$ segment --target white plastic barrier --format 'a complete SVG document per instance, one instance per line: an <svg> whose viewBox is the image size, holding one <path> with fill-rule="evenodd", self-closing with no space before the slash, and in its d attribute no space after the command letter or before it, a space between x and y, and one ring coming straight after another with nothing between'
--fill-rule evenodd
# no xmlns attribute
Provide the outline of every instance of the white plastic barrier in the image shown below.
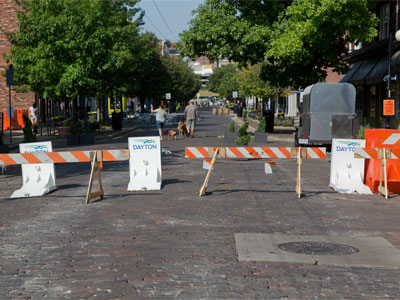
<svg viewBox="0 0 400 300"><path fill-rule="evenodd" d="M160 137L138 137L136 138L129 138L128 141L130 156L129 166L130 170L130 181L128 187L128 191L151 190L160 190L162 182L161 163L161 152Z"/></svg>
<svg viewBox="0 0 400 300"><path fill-rule="evenodd" d="M365 140L353 139L333 139L332 142L331 163L330 178L330 182L329 186L336 190L337 192L342 193L372 194L371 190L364 183L364 160L354 159L355 147L365 147Z"/></svg>
<svg viewBox="0 0 400 300"><path fill-rule="evenodd" d="M54 165L53 163L46 163L42 164L25 164L21 165L22 171L22 175L23 185L20 189L15 191L11 196L11 198L29 197L37 196L41 196L50 192L56 189L56 181ZM36 143L30 143L20 144L20 153L31 153L48 152L52 152L52 146L51 142L38 142Z"/></svg>

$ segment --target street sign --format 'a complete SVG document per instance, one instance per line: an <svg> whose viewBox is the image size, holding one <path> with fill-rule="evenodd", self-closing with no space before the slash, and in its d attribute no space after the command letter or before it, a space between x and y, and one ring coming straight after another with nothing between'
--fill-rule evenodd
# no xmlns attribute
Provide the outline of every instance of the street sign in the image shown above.
<svg viewBox="0 0 400 300"><path fill-rule="evenodd" d="M395 106L394 99L387 99L383 100L383 115L386 116L394 116L395 114Z"/></svg>
<svg viewBox="0 0 400 300"><path fill-rule="evenodd" d="M166 93L166 100L170 100L171 98L171 93Z"/></svg>
<svg viewBox="0 0 400 300"><path fill-rule="evenodd" d="M9 118L13 118L14 116L14 111L12 106L8 106L7 109L7 117Z"/></svg>
<svg viewBox="0 0 400 300"><path fill-rule="evenodd" d="M233 91L233 98L237 98L238 96L238 92L237 91Z"/></svg>
<svg viewBox="0 0 400 300"><path fill-rule="evenodd" d="M6 71L6 82L7 86L11 86L14 85L13 78L13 66L14 65L10 64L8 69Z"/></svg>

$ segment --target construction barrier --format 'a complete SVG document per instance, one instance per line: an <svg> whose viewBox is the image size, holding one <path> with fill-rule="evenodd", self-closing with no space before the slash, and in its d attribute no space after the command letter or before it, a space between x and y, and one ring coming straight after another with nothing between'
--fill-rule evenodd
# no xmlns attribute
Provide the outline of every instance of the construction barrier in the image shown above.
<svg viewBox="0 0 400 300"><path fill-rule="evenodd" d="M128 142L130 154L130 181L128 187L128 191L151 190L160 190L162 182L161 163L161 152L160 137L139 137L137 138L129 138Z"/></svg>
<svg viewBox="0 0 400 300"><path fill-rule="evenodd" d="M24 176L24 190L20 192L16 191L13 195L16 197L25 197L36 196L35 192L37 188L33 183L40 181L41 182L42 191L48 189L55 188L55 174L51 172L51 169L46 171L42 164L66 163L79 162L92 162L92 166L86 199L86 203L89 203L90 199L98 197L102 198L104 194L102 187L100 170L102 166L102 161L114 161L129 160L129 151L124 149L120 150L81 151L55 152L45 152L44 146L39 143L35 143L36 149L32 148L32 144L25 144L26 148L21 148L28 153L10 154L0 154L0 162L6 165L15 165L19 164L24 165L35 164L30 173L29 174L29 181ZM94 177L94 173L97 169L99 184L99 191L91 192L92 184Z"/></svg>
<svg viewBox="0 0 400 300"><path fill-rule="evenodd" d="M365 129L365 139L366 141L365 148L381 148L400 149L400 130L380 129ZM370 188L372 192L379 192L378 189L381 171L381 161L378 159L367 159L365 162L365 182ZM387 187L390 193L400 194L400 160L391 160L387 162L387 170L386 174L387 178Z"/></svg>
<svg viewBox="0 0 400 300"><path fill-rule="evenodd" d="M349 193L368 194L372 194L371 190L364 183L364 160L355 159L354 157L355 147L365 147L365 140L353 139L333 139L332 142L331 161L330 178L330 182L329 186L339 193Z"/></svg>
<svg viewBox="0 0 400 300"><path fill-rule="evenodd" d="M357 158L370 159L376 161L380 160L380 172L378 185L377 190L379 193L384 195L387 200L388 197L388 193L395 193L389 189L388 172L388 159L393 160L400 160L400 149L380 148L356 148L355 150L354 157Z"/></svg>
<svg viewBox="0 0 400 300"><path fill-rule="evenodd" d="M24 112L20 109L13 111L13 116L11 119L8 117L7 110L4 110L3 117L3 130L9 130L10 128L10 123L12 126L12 130L21 129L19 128L23 129L25 126L23 119ZM26 114L27 114L26 110L25 113Z"/></svg>
<svg viewBox="0 0 400 300"><path fill-rule="evenodd" d="M190 158L212 158L208 168L209 168L204 183L199 192L199 196L205 195L213 168L217 158L246 158L250 159L267 158L283 159L288 158L297 158L297 170L296 193L300 199L301 195L301 169L302 159L306 158L310 159L315 158L322 159L326 158L326 148L314 147L310 148L280 147L185 147L185 157ZM265 164L265 173L270 173L273 169L269 170Z"/></svg>
<svg viewBox="0 0 400 300"><path fill-rule="evenodd" d="M21 165L22 173L22 187L14 192L10 197L11 198L29 197L36 196L41 196L50 192L56 189L56 180L55 176L54 163L33 163L29 164L25 164ZM52 142L38 142L36 143L24 143L19 145L21 156L27 155L52 152Z"/></svg>

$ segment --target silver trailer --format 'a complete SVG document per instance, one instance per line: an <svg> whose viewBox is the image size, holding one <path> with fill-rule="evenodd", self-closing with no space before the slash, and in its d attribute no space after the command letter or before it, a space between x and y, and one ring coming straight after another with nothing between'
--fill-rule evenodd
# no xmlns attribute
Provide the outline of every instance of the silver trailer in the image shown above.
<svg viewBox="0 0 400 300"><path fill-rule="evenodd" d="M300 105L299 120L296 127L295 142L295 146L304 146L316 144L330 145L333 138L353 138L353 120L355 116L355 111L356 91L353 85L348 83L317 83L306 88L300 98Z"/></svg>

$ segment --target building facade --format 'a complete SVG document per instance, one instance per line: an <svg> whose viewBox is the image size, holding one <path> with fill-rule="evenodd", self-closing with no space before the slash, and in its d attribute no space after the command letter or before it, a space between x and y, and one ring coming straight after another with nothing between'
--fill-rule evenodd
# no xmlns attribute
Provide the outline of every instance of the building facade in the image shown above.
<svg viewBox="0 0 400 300"><path fill-rule="evenodd" d="M10 53L10 44L7 39L4 33L0 29L0 110L2 113L6 109L9 104L9 88L6 84L6 80L5 75L8 65L3 55ZM18 7L15 0L0 0L0 28L1 28L8 32L11 31L15 31L18 29L17 22L17 18L16 14ZM35 101L35 97L34 93L17 93L13 90L11 90L11 95L12 105L14 109L19 109L28 110L29 106Z"/></svg>
<svg viewBox="0 0 400 300"><path fill-rule="evenodd" d="M357 93L356 106L356 119L360 125L370 125L376 128L385 128L400 129L400 124L399 120L400 114L400 43L394 40L395 33L399 30L399 1L379 1L376 7L375 12L379 19L379 33L373 42L355 46L349 45L350 54L345 58L351 66L350 71L342 78L340 82L348 82L353 84L356 88ZM391 99L395 99L395 115L391 117L385 117L383 114L383 100L389 98L389 93ZM392 79L388 82L389 77Z"/></svg>

